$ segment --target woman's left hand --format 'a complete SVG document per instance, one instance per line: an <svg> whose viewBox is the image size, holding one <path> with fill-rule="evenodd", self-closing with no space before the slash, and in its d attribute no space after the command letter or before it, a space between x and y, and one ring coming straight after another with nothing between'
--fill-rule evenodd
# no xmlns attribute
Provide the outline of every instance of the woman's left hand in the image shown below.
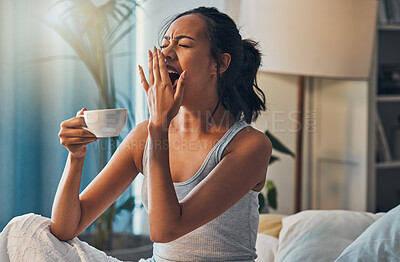
<svg viewBox="0 0 400 262"><path fill-rule="evenodd" d="M150 114L149 124L152 124L159 127L166 127L168 128L171 121L177 114L182 102L184 87L187 71L182 72L177 83L176 90L174 91L165 62L165 58L161 51L154 47L153 53L149 50L148 54L149 56L149 82L147 81L142 68L139 64L139 70L142 84L147 96Z"/></svg>

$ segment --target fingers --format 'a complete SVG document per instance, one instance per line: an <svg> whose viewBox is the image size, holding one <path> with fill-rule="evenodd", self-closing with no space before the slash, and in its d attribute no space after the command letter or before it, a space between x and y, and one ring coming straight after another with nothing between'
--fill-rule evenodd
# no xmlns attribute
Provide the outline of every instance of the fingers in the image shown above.
<svg viewBox="0 0 400 262"><path fill-rule="evenodd" d="M84 118L80 117L77 117L70 120L65 121L61 124L61 128L59 133L58 135L60 138L60 142L62 145L79 144L90 143L98 139L94 134L87 130L79 127L78 125L74 125L70 123L77 122L79 121L76 121Z"/></svg>
<svg viewBox="0 0 400 262"><path fill-rule="evenodd" d="M160 82L161 80L159 65L159 61L158 56L157 49L154 45L153 50L153 71L154 77L156 82Z"/></svg>
<svg viewBox="0 0 400 262"><path fill-rule="evenodd" d="M164 56L160 50L157 50L158 54L158 58L160 71L161 81L163 81L165 83L171 82L168 71L166 65L165 61L165 57ZM172 82L171 85L172 87Z"/></svg>
<svg viewBox="0 0 400 262"><path fill-rule="evenodd" d="M84 120L83 114L88 109L84 108L78 112L76 117L66 120L61 123L59 132L60 144L67 148L67 149L73 156L81 158L85 156L87 151L86 145L98 140L98 139L94 134L87 130L82 127L86 127L86 124Z"/></svg>
<svg viewBox="0 0 400 262"><path fill-rule="evenodd" d="M82 116L78 116L65 121L61 123L60 128L59 136L61 140L68 140L72 138L81 138L85 140L90 140L97 139L97 138L94 134L87 130L81 127L86 126L84 120Z"/></svg>
<svg viewBox="0 0 400 262"><path fill-rule="evenodd" d="M149 70L149 82L150 86L154 84L154 80L153 67L153 55L151 51L149 49L148 52L148 60L149 66L148 64Z"/></svg>
<svg viewBox="0 0 400 262"><path fill-rule="evenodd" d="M91 143L97 140L97 138L83 138L73 137L75 138L64 139L60 139L60 141L61 145L65 146L65 147L81 145L86 145Z"/></svg>
<svg viewBox="0 0 400 262"><path fill-rule="evenodd" d="M97 137L92 133L86 129L64 128L62 129L61 129L59 137L60 136L73 138L72 137L95 138Z"/></svg>
<svg viewBox="0 0 400 262"><path fill-rule="evenodd" d="M174 99L175 101L179 101L179 105L180 104L183 97L184 87L187 76L187 71L185 70L180 76L178 80L177 87L176 91L174 95Z"/></svg>
<svg viewBox="0 0 400 262"><path fill-rule="evenodd" d="M146 93L147 93L148 89L149 89L149 85L146 79L144 74L143 69L140 65L138 65L139 69L140 79L141 77L141 82Z"/></svg>
<svg viewBox="0 0 400 262"><path fill-rule="evenodd" d="M165 58L161 51L154 46L153 48L153 52L149 51L148 50L149 68L149 82L146 81L143 71L143 70L139 65L139 69L142 83L144 86L146 93L150 87L151 86L153 86L155 82L164 83L170 83L170 80L167 68L166 69ZM164 86L168 86L167 84Z"/></svg>
<svg viewBox="0 0 400 262"><path fill-rule="evenodd" d="M68 120L63 121L60 126L62 128L79 128L86 127L86 124L84 119L81 114L79 116L72 118ZM77 115L79 114L83 110L79 111ZM82 113L83 115L83 112Z"/></svg>

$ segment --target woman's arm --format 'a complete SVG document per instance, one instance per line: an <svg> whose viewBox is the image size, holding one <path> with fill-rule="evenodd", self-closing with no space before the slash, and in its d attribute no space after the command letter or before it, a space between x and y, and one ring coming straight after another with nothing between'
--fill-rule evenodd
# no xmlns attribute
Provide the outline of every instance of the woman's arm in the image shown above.
<svg viewBox="0 0 400 262"><path fill-rule="evenodd" d="M147 123L145 122L135 127L120 145L106 166L86 188L83 192L79 195L83 164L88 140L80 137L87 132L80 127L84 126L84 122L81 117L77 117L63 122L60 134L61 142L70 151L64 171L57 190L53 205L52 214L52 221L50 227L53 234L61 240L68 240L78 235L85 229L103 212L123 193L137 175L141 166L141 162L146 136L147 138ZM82 143L77 144L77 141L87 141Z"/></svg>
<svg viewBox="0 0 400 262"><path fill-rule="evenodd" d="M174 231L169 229L179 226L180 217L181 219L182 208L177 198L170 171L169 159L168 132L161 127L149 124L148 131L148 153L148 163L147 187L148 189L148 205L150 232L151 239L155 242L167 242L174 239Z"/></svg>
<svg viewBox="0 0 400 262"><path fill-rule="evenodd" d="M85 157L77 158L69 153L65 167L60 181L58 186L53 204L50 229L55 236L61 240L67 240L73 238L81 217L81 210L79 198L79 190L83 165Z"/></svg>

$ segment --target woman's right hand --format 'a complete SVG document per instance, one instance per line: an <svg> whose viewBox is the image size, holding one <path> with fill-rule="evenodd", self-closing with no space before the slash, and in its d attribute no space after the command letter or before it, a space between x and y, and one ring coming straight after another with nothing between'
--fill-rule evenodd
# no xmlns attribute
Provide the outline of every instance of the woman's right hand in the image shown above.
<svg viewBox="0 0 400 262"><path fill-rule="evenodd" d="M87 130L82 128L87 126L83 117L83 113L88 109L84 108L77 113L76 117L63 121L60 126L60 130L59 134L61 146L62 145L67 148L71 155L76 158L83 158L86 154L87 150L86 145L95 141L98 139L94 134Z"/></svg>

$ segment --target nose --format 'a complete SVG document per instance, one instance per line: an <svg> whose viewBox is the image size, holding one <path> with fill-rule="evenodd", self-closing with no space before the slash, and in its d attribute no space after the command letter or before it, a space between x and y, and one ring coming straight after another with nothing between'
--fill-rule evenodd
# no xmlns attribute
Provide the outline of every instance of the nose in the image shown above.
<svg viewBox="0 0 400 262"><path fill-rule="evenodd" d="M176 53L175 53L173 45L170 45L168 46L164 48L163 48L162 52L167 61L171 61L176 59Z"/></svg>

